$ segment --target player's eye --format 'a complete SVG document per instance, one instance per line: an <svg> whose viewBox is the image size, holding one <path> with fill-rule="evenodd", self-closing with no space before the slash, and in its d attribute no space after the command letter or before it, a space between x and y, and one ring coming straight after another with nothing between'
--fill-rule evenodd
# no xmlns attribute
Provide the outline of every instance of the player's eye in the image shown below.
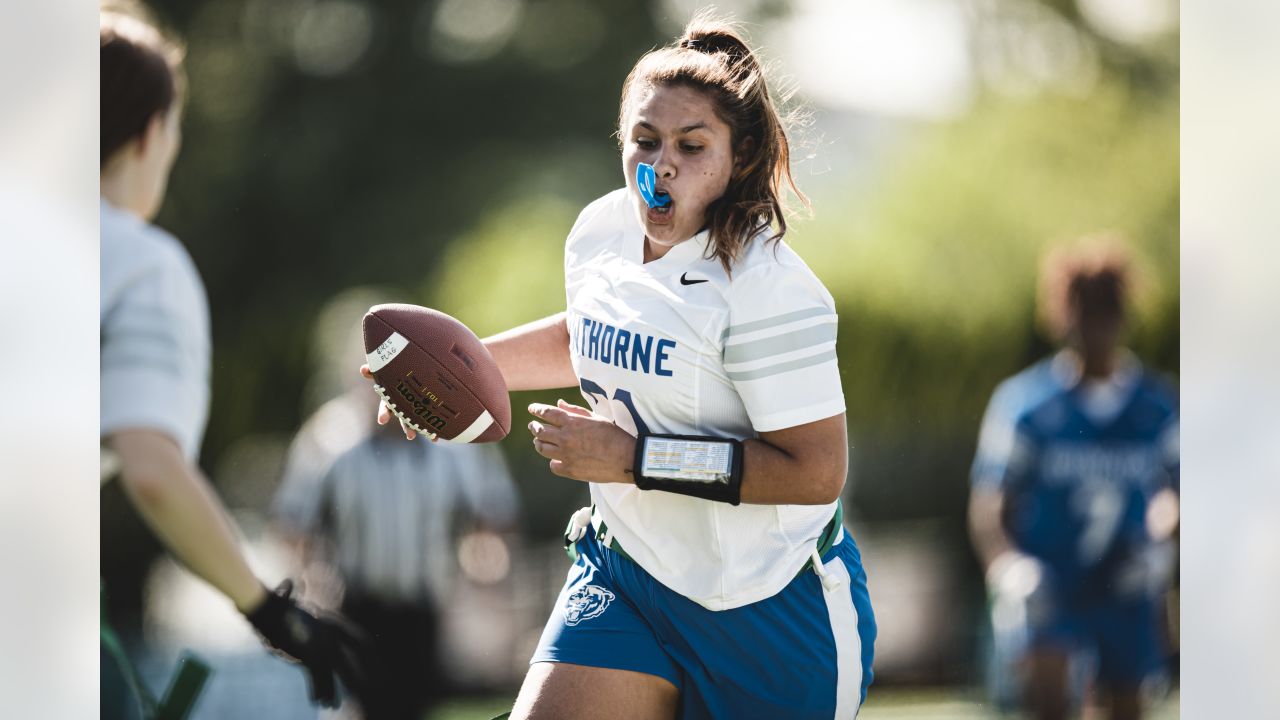
<svg viewBox="0 0 1280 720"><path fill-rule="evenodd" d="M652 149L657 146L657 142L650 138L645 138L636 138L635 142L637 146L643 149Z"/></svg>
<svg viewBox="0 0 1280 720"><path fill-rule="evenodd" d="M702 152L705 147L701 145L685 143L681 146L683 151L690 154L696 154Z"/></svg>

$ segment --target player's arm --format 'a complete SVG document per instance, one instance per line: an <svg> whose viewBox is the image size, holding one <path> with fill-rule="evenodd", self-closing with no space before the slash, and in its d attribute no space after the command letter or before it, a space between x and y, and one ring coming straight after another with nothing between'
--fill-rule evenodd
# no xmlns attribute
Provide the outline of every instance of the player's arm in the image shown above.
<svg viewBox="0 0 1280 720"><path fill-rule="evenodd" d="M1158 443L1160 462L1164 475L1162 486L1153 496L1149 502L1147 516L1147 525L1153 539L1159 541L1178 537L1180 525L1180 502L1179 498L1180 476L1180 462L1179 421L1176 413L1167 421L1158 438Z"/></svg>
<svg viewBox="0 0 1280 720"><path fill-rule="evenodd" d="M971 539L981 562L989 592L999 596L1023 601L1042 587L1046 573L1045 567L1040 559L1019 549L1005 529L1005 512L1006 494L1002 489L976 486L971 491L968 516Z"/></svg>
<svg viewBox="0 0 1280 720"><path fill-rule="evenodd" d="M1019 380L1003 382L995 391L983 415L971 474L971 488L968 506L968 527L972 545L984 570L989 570L997 558L1009 555L1017 549L1005 529L1006 491L1009 482L1019 482L1026 470L1034 444L1018 428L1018 415L1026 400Z"/></svg>
<svg viewBox="0 0 1280 720"><path fill-rule="evenodd" d="M758 439L745 440L740 448L742 469L739 502L755 504L826 504L836 501L843 487L847 470L847 442L845 415L841 414L829 418L789 428L761 433ZM635 464L637 439L602 416L561 400L557 406L533 403L528 410L539 419L530 423L535 449L550 461L550 469L555 474L583 481L635 484Z"/></svg>
<svg viewBox="0 0 1280 720"><path fill-rule="evenodd" d="M562 312L545 318L528 323L482 340L497 364L510 391L576 387L579 382L570 359L570 339L567 327L566 314Z"/></svg>
<svg viewBox="0 0 1280 720"><path fill-rule="evenodd" d="M1044 576L1044 568L1040 560L1021 551L1007 530L1008 505L1011 488L1024 487L1038 463L1039 445L1030 431L1025 418L1014 422L994 399L984 419L975 463L968 512L969 530L975 551L984 569L988 588L996 594L1018 597L1029 595Z"/></svg>
<svg viewBox="0 0 1280 720"><path fill-rule="evenodd" d="M970 496L968 510L968 523L971 540L984 569L988 569L996 559L1014 550L1014 546L1004 528L1003 519L1005 498L1003 490L979 487L973 487Z"/></svg>
<svg viewBox="0 0 1280 720"><path fill-rule="evenodd" d="M193 572L232 600L241 613L249 613L265 601L267 591L251 571L239 547L229 518L201 472L185 460L176 442L163 432L147 429L126 429L112 433L108 438L109 445L120 457L123 486L138 512L170 551Z"/></svg>
<svg viewBox="0 0 1280 720"><path fill-rule="evenodd" d="M317 618L299 607L291 597L292 585L288 582L270 594L254 575L240 550L230 519L201 472L185 460L176 442L165 433L148 429L126 429L113 432L106 440L119 457L124 488L140 514L173 555L189 569L231 599L269 645L304 665L309 675L312 699L325 706L337 706L336 675L349 683L359 682L365 650L361 640L339 625Z"/></svg>
<svg viewBox="0 0 1280 720"><path fill-rule="evenodd" d="M741 489L741 502L753 504L829 504L839 498L846 480L848 457L845 413L835 416L790 428L760 433L759 438L743 441L743 475Z"/></svg>

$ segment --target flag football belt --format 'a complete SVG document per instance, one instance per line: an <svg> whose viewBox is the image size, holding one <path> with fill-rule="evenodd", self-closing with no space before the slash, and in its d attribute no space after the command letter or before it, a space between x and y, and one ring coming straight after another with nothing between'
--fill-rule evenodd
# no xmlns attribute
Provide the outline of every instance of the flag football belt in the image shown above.
<svg viewBox="0 0 1280 720"><path fill-rule="evenodd" d="M582 538L589 529L595 539L603 546L629 560L634 561L609 530L598 509L595 505L582 508L571 517L564 536L564 545L566 553L572 562L576 562L578 555L576 548L577 541ZM807 571L816 567L814 557L819 558L837 544L842 537L842 523L843 515L842 502L837 500L836 508L831 520L827 523L819 537L815 551L811 553L810 558L798 572L797 577ZM823 573L819 572L819 577L825 577Z"/></svg>

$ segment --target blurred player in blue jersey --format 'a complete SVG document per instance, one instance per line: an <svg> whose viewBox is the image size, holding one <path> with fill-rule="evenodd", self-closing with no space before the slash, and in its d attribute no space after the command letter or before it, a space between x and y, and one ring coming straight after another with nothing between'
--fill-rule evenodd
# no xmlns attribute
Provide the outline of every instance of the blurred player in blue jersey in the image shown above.
<svg viewBox="0 0 1280 720"><path fill-rule="evenodd" d="M837 318L833 298L786 242L782 195L792 189L787 136L756 56L732 25L699 15L675 43L642 56L623 85L618 131L625 185L588 204L569 233L565 251L566 312L512 330L485 341L511 390L575 387L586 404L531 405L533 444L555 474L590 483L593 506L575 513L566 539L573 561L511 715L516 720L756 718L855 718L870 682L875 627L860 553L841 523L839 498L846 476L848 440L836 347Z"/></svg>
<svg viewBox="0 0 1280 720"><path fill-rule="evenodd" d="M1173 570L1173 537L1178 521L1178 414L1176 392L1121 346L1129 281L1127 257L1113 238L1094 238L1074 246L1056 249L1047 256L1041 275L1041 313L1047 325L1063 344L1062 350L1003 382L996 390L984 418L972 475L970 526L974 544L984 564L990 591L998 673L1019 691L1026 710L1035 718L1061 718L1069 715L1079 692L1087 687L1113 718L1140 718L1143 684L1162 675L1164 654L1159 601Z"/></svg>

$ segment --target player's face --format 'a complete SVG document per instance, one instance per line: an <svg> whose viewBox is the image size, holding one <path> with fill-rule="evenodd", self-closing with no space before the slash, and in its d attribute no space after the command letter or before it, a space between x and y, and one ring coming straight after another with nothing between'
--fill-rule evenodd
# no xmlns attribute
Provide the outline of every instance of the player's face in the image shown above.
<svg viewBox="0 0 1280 720"><path fill-rule="evenodd" d="M634 206L644 228L650 257L660 257L673 246L693 236L705 225L707 207L724 194L731 176L734 161L731 145L731 129L716 115L712 100L701 91L683 86L655 86L641 92L634 98L623 129L623 169ZM656 190L669 193L672 202L664 208L649 208L636 186L636 169L641 162L653 165L656 176Z"/></svg>
<svg viewBox="0 0 1280 720"><path fill-rule="evenodd" d="M1082 351L1095 356L1107 356L1114 352L1119 346L1123 322L1121 314L1113 312L1105 312L1085 313L1077 311L1075 315L1076 337Z"/></svg>
<svg viewBox="0 0 1280 720"><path fill-rule="evenodd" d="M1080 353L1085 362L1086 374L1092 367L1107 373L1112 369L1116 353L1120 346L1123 327L1123 314L1115 311L1096 310L1092 312L1086 312L1077 307L1072 310L1067 344Z"/></svg>

